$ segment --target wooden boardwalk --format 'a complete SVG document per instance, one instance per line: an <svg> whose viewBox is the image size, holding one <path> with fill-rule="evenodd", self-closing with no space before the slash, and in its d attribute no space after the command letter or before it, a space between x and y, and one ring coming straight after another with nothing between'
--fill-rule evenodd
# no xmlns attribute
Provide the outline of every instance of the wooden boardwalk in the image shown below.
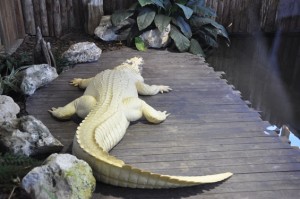
<svg viewBox="0 0 300 199"><path fill-rule="evenodd" d="M98 63L81 64L63 74L48 86L39 90L27 100L27 111L43 121L54 135L65 145L63 152L70 152L72 141L77 125L74 121L58 121L52 118L46 111L52 107L62 106L81 95L82 91L67 84L73 77L90 77L105 69L114 67L128 58L135 56L142 56L145 61L143 73L146 82L153 84L164 84L173 87L172 92L155 96L141 98L158 110L167 110L171 114L164 123L157 125L152 125L143 120L135 123L130 126L123 140L110 153L137 167L164 174L177 175L204 175L228 171L234 172L234 176L223 183L186 188L163 190L146 190L123 188L98 183L95 193L93 198L152 198L203 198L207 199L216 198L228 199L241 198L292 198L300 198L300 151L292 148L286 143L282 142L274 132L265 133L268 123L261 120L258 113L250 109L235 91L212 68L207 66L203 59L196 56L184 53L180 54L163 51L155 51L139 52L125 48L118 51L103 53Z"/></svg>

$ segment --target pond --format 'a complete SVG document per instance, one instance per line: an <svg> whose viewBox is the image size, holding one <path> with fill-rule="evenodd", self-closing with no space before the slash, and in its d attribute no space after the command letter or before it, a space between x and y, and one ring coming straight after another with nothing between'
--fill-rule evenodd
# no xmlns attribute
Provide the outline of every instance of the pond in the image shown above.
<svg viewBox="0 0 300 199"><path fill-rule="evenodd" d="M300 34L284 34L278 32L273 35L265 35L258 33L252 36L233 35L231 38L231 46L227 48L226 44L220 44L219 48L214 51L207 59L208 63L217 71L223 71L227 74L223 77L228 80L228 83L233 85L235 89L241 91L242 97L248 103L250 107L258 111L261 115L263 120L269 121L270 123L279 127L286 124L296 136L300 138Z"/></svg>

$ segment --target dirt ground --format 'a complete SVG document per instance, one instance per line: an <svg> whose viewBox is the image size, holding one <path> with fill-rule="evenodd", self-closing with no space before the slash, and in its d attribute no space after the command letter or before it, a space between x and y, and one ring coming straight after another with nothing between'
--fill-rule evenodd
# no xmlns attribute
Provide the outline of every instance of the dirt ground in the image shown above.
<svg viewBox="0 0 300 199"><path fill-rule="evenodd" d="M117 50L123 47L123 43L119 42L106 42L96 38L81 31L73 31L73 32L66 34L59 38L51 37L45 37L43 38L47 41L45 42L50 42L52 51L56 59L56 60L61 58L62 53L68 49L71 45L80 42L86 42L84 41L94 42L103 52ZM36 37L34 36L26 36L23 43L21 45L17 50L12 56L16 59L20 59L25 53L26 57L27 64L32 64L33 58L33 51L36 41Z"/></svg>

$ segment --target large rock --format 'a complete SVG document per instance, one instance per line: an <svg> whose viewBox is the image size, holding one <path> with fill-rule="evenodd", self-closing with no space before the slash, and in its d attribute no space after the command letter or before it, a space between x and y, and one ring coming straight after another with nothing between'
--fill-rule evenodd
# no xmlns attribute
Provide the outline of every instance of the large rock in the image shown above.
<svg viewBox="0 0 300 199"><path fill-rule="evenodd" d="M119 41L126 40L129 33L130 28L129 28L133 22L133 20L129 18L123 21L117 26L113 26L111 22L111 16L109 15L105 15L107 16L102 16L99 26L95 29L94 34L99 38L104 41ZM121 29L126 29L122 31L120 31L120 34L117 32Z"/></svg>
<svg viewBox="0 0 300 199"><path fill-rule="evenodd" d="M33 198L38 199L48 199L52 198L61 199L87 199L92 197L92 194L95 188L96 181L92 174L92 170L90 166L85 162L83 160L79 160L74 156L67 154L52 154L46 161L42 166L35 168L31 171L23 178L22 182L22 186Z"/></svg>
<svg viewBox="0 0 300 199"><path fill-rule="evenodd" d="M16 116L19 112L20 111L20 107L14 101L11 97L3 95L0 95L0 122L9 121L16 118Z"/></svg>
<svg viewBox="0 0 300 199"><path fill-rule="evenodd" d="M92 62L96 61L100 58L102 51L100 48L95 45L95 43L91 42L81 42L79 43L73 44L68 50L64 52L62 56L70 62L75 63L73 64L77 63Z"/></svg>
<svg viewBox="0 0 300 199"><path fill-rule="evenodd" d="M47 64L42 64L38 65L33 65L22 71L17 75L20 79L21 85L20 83L20 88L23 94L28 95L32 95L35 91L37 89L45 85L46 85L58 77L58 75L56 69Z"/></svg>
<svg viewBox="0 0 300 199"><path fill-rule="evenodd" d="M169 42L169 34L171 29L169 24L162 33L157 29L153 29L145 32L140 36L145 43L147 47L156 48L162 48L167 46Z"/></svg>
<svg viewBox="0 0 300 199"><path fill-rule="evenodd" d="M24 116L18 119L12 120L9 122L4 122L0 123L0 145L5 148L5 150L9 151L15 154L22 154L28 156L44 154L48 154L58 152L62 150L63 146L57 139L55 139L48 129L43 123L32 116Z"/></svg>

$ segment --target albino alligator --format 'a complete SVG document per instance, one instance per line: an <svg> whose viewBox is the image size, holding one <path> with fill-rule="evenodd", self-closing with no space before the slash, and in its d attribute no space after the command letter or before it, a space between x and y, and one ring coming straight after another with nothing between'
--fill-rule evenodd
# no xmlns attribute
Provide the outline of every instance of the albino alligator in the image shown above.
<svg viewBox="0 0 300 199"><path fill-rule="evenodd" d="M135 57L126 61L112 70L106 70L98 74L94 78L84 79L76 78L71 81L71 84L86 89L83 95L65 106L51 109L52 116L62 119L68 119L75 113L82 118L85 118L79 126L77 130L73 143L73 154L79 158L87 161L92 168L96 179L105 183L123 187L142 188L170 188L190 186L221 181L230 177L232 173L226 173L204 176L176 176L162 175L141 170L125 163L121 160L108 154L108 151L112 149L123 137L131 121L135 121L139 119L143 116L151 123L159 123L165 120L168 115L166 112L157 111L142 100L138 98L138 94L147 95L154 95L160 92L168 92L172 89L168 86L156 85L151 86L144 83L143 77L141 75L141 65L144 63L142 58Z"/></svg>

